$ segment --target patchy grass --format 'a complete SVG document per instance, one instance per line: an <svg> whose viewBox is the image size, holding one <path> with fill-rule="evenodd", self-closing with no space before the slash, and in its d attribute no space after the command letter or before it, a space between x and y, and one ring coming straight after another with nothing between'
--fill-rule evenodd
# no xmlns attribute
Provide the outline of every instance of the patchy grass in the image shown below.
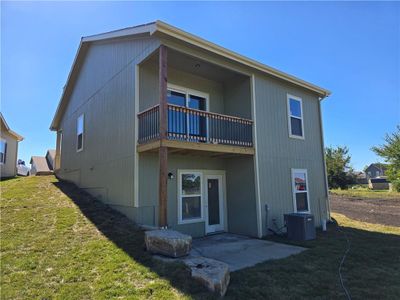
<svg viewBox="0 0 400 300"><path fill-rule="evenodd" d="M353 299L400 299L400 253L400 228L365 223L351 220L341 214L332 214L341 227L340 231L335 224L329 224L327 232L318 232L316 241L289 242L283 237L274 237L268 238L271 240L305 247L310 249L298 255L289 257L285 259L267 262L248 269L233 273L229 294L235 298L257 298L280 299L304 299L308 298L331 299L345 298L345 294L341 288L338 276L338 270L339 264L347 245L345 233L350 240L351 248L343 267L342 272L345 284Z"/></svg>
<svg viewBox="0 0 400 300"><path fill-rule="evenodd" d="M344 190L340 189L332 189L329 191L333 194L341 196L350 197L364 198L381 199L399 199L400 201L400 194L399 192L384 190L371 190L367 188L361 187L356 188Z"/></svg>
<svg viewBox="0 0 400 300"><path fill-rule="evenodd" d="M1 182L1 299L69 299L150 298L190 298L188 292L194 292L201 296L207 296L206 291L194 282L186 280L189 274L182 266L166 265L154 262L144 250L143 234L125 218L98 202L94 202L87 195L70 185L61 185L53 176L20 178ZM114 240L110 239L111 234Z"/></svg>
<svg viewBox="0 0 400 300"><path fill-rule="evenodd" d="M135 299L213 298L201 286L191 280L187 270L180 264L169 265L153 260L144 250L143 233L124 217L69 184L58 182L53 176L18 178L1 182L1 299L106 299L110 298ZM231 273L231 282L226 299L261 299L342 298L344 294L340 287L337 270L346 246L344 231L351 241L351 249L343 268L344 281L354 299L400 299L400 233L398 228L354 221L338 214L333 215L342 227L342 232L338 231L335 225L330 225L326 233L318 232L318 240L293 243L310 249L298 255L275 261L265 262L254 267ZM283 242L288 242L285 238L278 237L270 239Z"/></svg>

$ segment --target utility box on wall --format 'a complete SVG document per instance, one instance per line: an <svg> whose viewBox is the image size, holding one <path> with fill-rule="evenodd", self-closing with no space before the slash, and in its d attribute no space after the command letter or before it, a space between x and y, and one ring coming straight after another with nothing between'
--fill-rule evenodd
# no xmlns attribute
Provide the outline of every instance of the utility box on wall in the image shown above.
<svg viewBox="0 0 400 300"><path fill-rule="evenodd" d="M310 214L296 213L293 213L284 215L284 220L287 230L287 235L289 239L294 240L311 240L316 238L316 231L314 221L314 216Z"/></svg>

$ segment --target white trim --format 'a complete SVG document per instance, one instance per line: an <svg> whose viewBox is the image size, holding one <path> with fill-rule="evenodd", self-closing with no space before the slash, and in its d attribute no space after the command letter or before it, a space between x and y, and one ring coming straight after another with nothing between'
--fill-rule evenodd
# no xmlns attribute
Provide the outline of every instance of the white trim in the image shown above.
<svg viewBox="0 0 400 300"><path fill-rule="evenodd" d="M320 128L321 138L321 144L324 167L324 175L326 194L326 210L327 216L326 216L329 220L331 219L330 214L331 213L329 197L329 191L328 180L326 164L325 148L324 143L324 137L323 122L322 115L321 102L318 103L319 113Z"/></svg>
<svg viewBox="0 0 400 300"><path fill-rule="evenodd" d="M184 224L196 223L205 221L204 220L204 199L203 174L201 171L193 170L178 170L178 179L177 181L178 185L177 189L178 193L178 199L177 203L178 213L178 223L179 225ZM200 218L185 220L182 219L182 197L197 197L200 196ZM183 174L190 174L199 175L200 177L200 194L182 196L182 182L181 178Z"/></svg>
<svg viewBox="0 0 400 300"><path fill-rule="evenodd" d="M76 152L80 152L83 151L84 147L85 128L85 120L84 113L82 113L76 120ZM78 131L78 127L79 121L82 117L82 144L81 148L78 148L78 138L79 134Z"/></svg>
<svg viewBox="0 0 400 300"><path fill-rule="evenodd" d="M288 123L289 137L292 138L304 140L305 138L304 121L303 123L304 117L302 101L302 98L288 94L287 95L287 111ZM292 117L301 120L302 132L302 136L294 135L292 133L291 123L291 119ZM300 103L300 108L301 116L300 118L296 116L291 115L290 106L290 99L301 102Z"/></svg>
<svg viewBox="0 0 400 300"><path fill-rule="evenodd" d="M137 115L139 112L139 106L140 96L139 92L140 84L140 69L139 65L135 65L135 85L134 108L135 127L134 138L134 207L139 207L139 153L137 152L138 130L138 119Z"/></svg>
<svg viewBox="0 0 400 300"><path fill-rule="evenodd" d="M308 176L307 169L296 169L292 168L291 171L292 191L293 198L294 212L297 213L310 213L311 209L310 208L310 196L308 180ZM298 212L297 210L296 195L298 192L296 191L294 177L294 173L304 173L306 178L306 191L301 192L303 193L307 193L307 204L308 210L306 211L302 211Z"/></svg>
<svg viewBox="0 0 400 300"><path fill-rule="evenodd" d="M4 152L3 155L3 161L0 161L0 165L4 165L6 162L4 158L6 158L7 150L7 140L3 138L0 138L0 142L4 142L5 146ZM18 143L17 144L18 146Z"/></svg>
<svg viewBox="0 0 400 300"><path fill-rule="evenodd" d="M253 130L253 138L255 151L254 158L255 185L256 201L257 217L258 233L258 237L261 238L263 234L262 229L262 215L261 204L260 193L261 195L260 188L259 162L258 157L258 150L257 133L256 108L255 77L254 73L251 76L251 94L252 108Z"/></svg>
<svg viewBox="0 0 400 300"><path fill-rule="evenodd" d="M91 43L99 40L110 39L149 33L150 36L157 35L157 33L164 34L169 38L176 38L181 42L183 41L207 51L221 56L245 66L252 68L302 87L317 93L322 99L330 95L331 92L327 90L288 74L273 68L234 52L210 42L165 23L157 20L155 22L96 35L88 36L82 38L77 51L71 68L61 98L50 126L50 130L56 130L59 124L59 114L63 113L63 110L65 106L64 102L68 101L67 97L69 94L73 84L71 79L79 72L81 61L85 56L85 52Z"/></svg>
<svg viewBox="0 0 400 300"><path fill-rule="evenodd" d="M226 230L226 224L225 220L226 212L226 199L224 189L224 182L225 174L209 174L204 176L204 193L205 197L204 206L205 232L206 234L224 231ZM220 220L220 223L215 225L209 225L208 206L208 179L217 179L218 181L219 204L220 212L219 216Z"/></svg>
<svg viewBox="0 0 400 300"><path fill-rule="evenodd" d="M327 90L288 74L239 54L201 38L170 25L161 21L157 20L156 25L155 33L159 32L196 46L197 46L205 50L227 58L231 60L271 75L313 91L324 97L329 96L331 92Z"/></svg>
<svg viewBox="0 0 400 300"><path fill-rule="evenodd" d="M156 29L156 22L152 22L152 23L135 26L108 32L94 35L88 36L82 38L82 42L92 42L99 41L107 39L119 38L134 35L141 34L145 34L147 33L151 35Z"/></svg>
<svg viewBox="0 0 400 300"><path fill-rule="evenodd" d="M209 94L201 91L196 90L175 84L167 83L167 90L169 90L182 93L186 95L186 107L188 107L188 104L189 94L195 96L201 97L206 99L206 111L209 111Z"/></svg>

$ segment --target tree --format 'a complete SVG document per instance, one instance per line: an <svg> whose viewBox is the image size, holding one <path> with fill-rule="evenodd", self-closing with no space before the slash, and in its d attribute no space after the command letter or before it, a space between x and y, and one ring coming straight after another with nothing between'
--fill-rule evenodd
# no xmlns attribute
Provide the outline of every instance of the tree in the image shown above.
<svg viewBox="0 0 400 300"><path fill-rule="evenodd" d="M349 154L349 150L346 146L342 147L339 146L335 148L333 147L327 147L325 150L326 163L327 171L328 182L329 188L336 188L347 189L349 184L353 184L354 180L352 169L350 165L351 156Z"/></svg>
<svg viewBox="0 0 400 300"><path fill-rule="evenodd" d="M400 124L397 127L397 132L390 134L386 133L384 140L385 141L384 145L372 147L371 150L375 152L375 153L383 158L388 164L386 173L388 178L391 182L395 190L400 192Z"/></svg>

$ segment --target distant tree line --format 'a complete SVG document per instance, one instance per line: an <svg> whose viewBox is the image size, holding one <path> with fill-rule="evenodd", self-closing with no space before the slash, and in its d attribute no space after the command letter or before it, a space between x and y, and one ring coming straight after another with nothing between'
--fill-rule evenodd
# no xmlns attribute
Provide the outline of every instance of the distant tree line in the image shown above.
<svg viewBox="0 0 400 300"><path fill-rule="evenodd" d="M330 189L340 188L343 189L347 189L349 185L355 183L355 178L353 174L353 170L350 164L351 158L348 147L344 146L339 146L337 147L327 147L325 150L325 154L327 171L328 185Z"/></svg>
<svg viewBox="0 0 400 300"><path fill-rule="evenodd" d="M325 148L325 153L327 172L328 182L329 188L336 188L347 189L352 184L356 183L354 172L350 164L351 158L348 147L344 146L340 146L336 147L329 147ZM387 169L386 174L389 181L393 184L393 189L400 192L400 125L397 126L397 131L391 134L386 134L383 145L372 147L371 150L384 159L387 164Z"/></svg>
<svg viewBox="0 0 400 300"><path fill-rule="evenodd" d="M388 165L387 168L386 174L389 180L392 184L394 190L400 192L400 125L397 126L397 131L391 134L387 133L384 139L384 144L380 146L375 146L370 149L383 158Z"/></svg>

